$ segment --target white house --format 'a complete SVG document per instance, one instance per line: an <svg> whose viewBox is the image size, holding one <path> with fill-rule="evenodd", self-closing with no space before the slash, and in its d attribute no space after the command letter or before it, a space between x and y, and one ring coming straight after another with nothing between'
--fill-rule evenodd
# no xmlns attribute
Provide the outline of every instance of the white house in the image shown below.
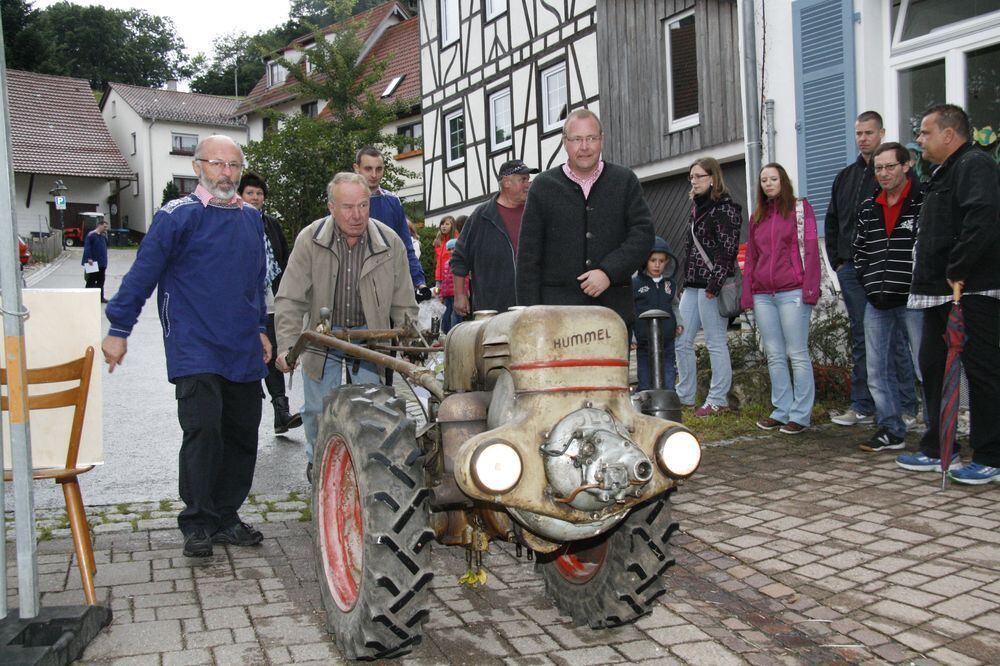
<svg viewBox="0 0 1000 666"><path fill-rule="evenodd" d="M515 157L542 169L561 163L561 128L568 111L583 106L598 112L597 2L593 0L568 3L527 3L504 0L441 0L420 3L420 47L424 141L424 192L427 220L435 225L442 215L466 213L499 189L496 175L502 162Z"/></svg>
<svg viewBox="0 0 1000 666"><path fill-rule="evenodd" d="M933 103L956 103L967 110L975 128L1000 128L1000 3L943 0L763 0L752 0L755 15L758 62L763 64L762 95L774 102L774 123L764 127L765 161L770 157L784 164L797 181L799 193L808 196L822 221L834 175L857 156L853 133L855 116L866 110L877 110L884 118L887 139L912 144L922 111ZM995 141L985 148L1000 158ZM770 141L768 130L773 130L773 146Z"/></svg>
<svg viewBox="0 0 1000 666"><path fill-rule="evenodd" d="M246 122L235 114L240 100L225 97L142 87L109 82L105 88L101 104L101 112L112 138L133 171L139 175L129 190L121 193L120 201L122 225L132 231L145 234L162 202L164 188L172 181L184 195L192 192L198 183L192 167L193 150L199 141L210 135L219 134L228 136L241 145L247 142Z"/></svg>
<svg viewBox="0 0 1000 666"><path fill-rule="evenodd" d="M111 138L98 110L94 96L86 80L7 70L15 192L15 214L18 233L27 237L33 233L46 234L53 228L80 224L80 213L95 212L103 214L115 227L119 224L119 190L128 187L135 174ZM65 187L66 209L58 211L53 190L57 180Z"/></svg>
<svg viewBox="0 0 1000 666"><path fill-rule="evenodd" d="M378 98L388 101L404 100L412 103L406 112L384 128L386 133L406 136L415 140L411 148L392 156L397 164L416 175L405 179L402 187L397 193L403 201L420 200L423 194L422 149L419 140L422 136L422 126L418 103L420 74L418 51L418 21L398 2L390 1L320 30L320 34L327 38L348 26L355 30L362 43L360 61L386 61L387 67L381 79L369 91ZM323 117L326 101L302 96L295 90L294 81L288 79L288 73L278 60L284 59L295 63L306 57L306 67L309 72L308 51L315 43L315 34L309 34L292 41L289 45L265 58L265 74L235 112L247 117L249 140L260 140L267 129L269 120L261 111L269 110L285 115L300 114Z"/></svg>

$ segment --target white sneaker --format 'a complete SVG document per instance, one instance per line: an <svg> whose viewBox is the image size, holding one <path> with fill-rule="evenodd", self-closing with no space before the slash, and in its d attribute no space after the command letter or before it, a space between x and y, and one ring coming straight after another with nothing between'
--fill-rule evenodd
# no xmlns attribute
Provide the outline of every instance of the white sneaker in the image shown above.
<svg viewBox="0 0 1000 666"><path fill-rule="evenodd" d="M830 419L833 423L844 426L850 426L862 424L871 424L875 421L873 415L867 415L856 412L851 408L842 413L834 416Z"/></svg>

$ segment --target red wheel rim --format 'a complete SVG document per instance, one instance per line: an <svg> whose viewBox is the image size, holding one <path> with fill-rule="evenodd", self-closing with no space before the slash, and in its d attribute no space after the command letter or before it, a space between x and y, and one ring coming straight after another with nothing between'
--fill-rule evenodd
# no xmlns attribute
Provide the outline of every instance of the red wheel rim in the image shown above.
<svg viewBox="0 0 1000 666"><path fill-rule="evenodd" d="M554 562L556 569L567 581L577 584L582 584L588 582L600 571L606 558L608 546L607 539L591 547L570 545L564 552L555 558Z"/></svg>
<svg viewBox="0 0 1000 666"><path fill-rule="evenodd" d="M351 611L357 600L363 562L363 528L360 496L352 462L346 441L338 434L330 439L324 455L319 479L318 526L320 533L321 555L328 587L336 604L341 611Z"/></svg>

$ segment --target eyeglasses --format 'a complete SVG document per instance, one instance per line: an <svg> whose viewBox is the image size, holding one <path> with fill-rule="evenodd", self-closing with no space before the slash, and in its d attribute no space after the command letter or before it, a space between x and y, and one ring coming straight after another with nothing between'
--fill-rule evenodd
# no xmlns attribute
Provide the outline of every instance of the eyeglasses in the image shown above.
<svg viewBox="0 0 1000 666"><path fill-rule="evenodd" d="M210 166L214 169L222 169L227 167L234 171L237 171L242 169L244 165L242 162L218 160L216 159L209 159L195 158L196 161L202 162Z"/></svg>
<svg viewBox="0 0 1000 666"><path fill-rule="evenodd" d="M894 169L902 163L889 163L891 164L880 165L876 165L874 168L875 173L880 173L883 171L888 171Z"/></svg>
<svg viewBox="0 0 1000 666"><path fill-rule="evenodd" d="M591 135L587 136L567 136L565 141L573 145L585 144L587 145L599 143L604 137L600 135Z"/></svg>
<svg viewBox="0 0 1000 666"><path fill-rule="evenodd" d="M691 183L701 179L711 177L711 174L691 174L688 179Z"/></svg>

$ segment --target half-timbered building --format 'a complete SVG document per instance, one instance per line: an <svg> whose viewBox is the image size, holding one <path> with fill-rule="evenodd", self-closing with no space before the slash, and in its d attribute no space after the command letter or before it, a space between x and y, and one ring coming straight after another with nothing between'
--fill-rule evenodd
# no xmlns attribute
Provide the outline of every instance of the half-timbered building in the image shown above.
<svg viewBox="0 0 1000 666"><path fill-rule="evenodd" d="M515 157L544 170L563 161L560 138L563 121L569 110L583 106L598 111L597 1L593 0L530 2L515 0L434 0L421 2L419 11L424 141L424 183L427 220L434 225L443 214L464 214L498 190L497 175L500 164Z"/></svg>

